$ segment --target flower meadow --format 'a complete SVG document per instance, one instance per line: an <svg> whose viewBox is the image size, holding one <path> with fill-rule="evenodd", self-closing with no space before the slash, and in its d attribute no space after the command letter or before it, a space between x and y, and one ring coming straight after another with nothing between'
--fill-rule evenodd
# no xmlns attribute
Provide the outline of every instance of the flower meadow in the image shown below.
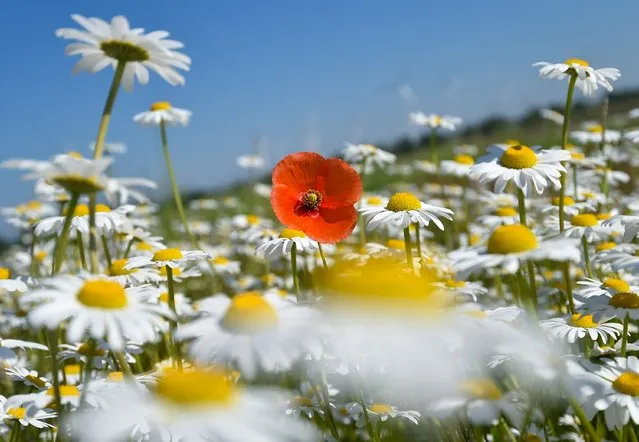
<svg viewBox="0 0 639 442"><path fill-rule="evenodd" d="M132 28L124 16L108 20L72 15L78 27L57 29L56 36L67 41L66 54L78 59L73 71L112 73L92 150L61 153L47 160L6 158L3 173L19 172L33 183L34 200L1 210L5 220L21 232L20 241L3 253L0 279L0 438L5 441L214 441L218 442L345 441L638 441L639 422L639 207L628 170L639 165L634 155L639 132L632 127L639 110L630 111L622 128L602 120L571 126L572 97L611 90L620 73L616 68L595 68L583 59L534 63L530 74L565 83L565 111L543 110L541 116L557 127L557 146L525 145L515 139L486 146L456 146L452 159L439 159L438 134L456 132L462 122L458 117L414 112L406 119L431 135L425 149L431 159L408 163L373 145L347 143L336 159L311 152L295 152L280 159L271 172L271 184L251 183L251 198L270 210L256 211L238 196L194 199L184 206L171 161L169 129L188 126L191 112L160 100L132 119L158 133L172 192L169 229L145 191L157 186L149 179L112 176L112 163L127 156L125 145L105 142L120 90L161 81L183 86L192 61L168 32ZM238 167L258 172L267 164L260 151L237 158ZM393 182L375 190L364 185L380 170L393 177Z"/></svg>

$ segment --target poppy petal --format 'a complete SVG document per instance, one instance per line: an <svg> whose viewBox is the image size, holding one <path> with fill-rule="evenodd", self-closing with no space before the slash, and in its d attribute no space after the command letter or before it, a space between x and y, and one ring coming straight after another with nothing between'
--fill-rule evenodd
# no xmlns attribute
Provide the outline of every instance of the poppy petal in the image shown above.
<svg viewBox="0 0 639 442"><path fill-rule="evenodd" d="M311 189L315 189L321 191L324 189L316 189L318 176L324 168L325 158L318 154L313 152L299 152L285 156L275 167L272 173L272 180L274 185L285 185L298 194L305 192Z"/></svg>
<svg viewBox="0 0 639 442"><path fill-rule="evenodd" d="M336 208L330 208L320 207L319 216L313 218L309 217L303 218L304 224L302 230L311 238L321 243L330 244L336 243L345 239L351 234L357 222L357 210L352 206L345 206Z"/></svg>
<svg viewBox="0 0 639 442"><path fill-rule="evenodd" d="M303 225L302 218L297 215L295 210L299 200L298 196L287 186L283 184L275 184L272 189L271 196L271 205L274 213L280 222L288 228L299 230L303 230Z"/></svg>
<svg viewBox="0 0 639 442"><path fill-rule="evenodd" d="M331 158L325 160L321 175L323 182L323 198L322 207L337 207L356 204L360 199L362 191L362 184L361 179L357 171L344 161L336 158Z"/></svg>

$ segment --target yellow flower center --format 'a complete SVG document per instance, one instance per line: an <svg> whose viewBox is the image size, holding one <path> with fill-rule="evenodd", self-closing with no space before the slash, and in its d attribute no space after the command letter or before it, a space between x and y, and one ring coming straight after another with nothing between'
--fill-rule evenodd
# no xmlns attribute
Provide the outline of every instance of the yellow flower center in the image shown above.
<svg viewBox="0 0 639 442"><path fill-rule="evenodd" d="M102 357L106 355L106 353L103 349L97 348L96 348L92 351L90 346L87 344L83 343L78 347L77 352L79 354L84 356L88 356L92 354L95 356Z"/></svg>
<svg viewBox="0 0 639 442"><path fill-rule="evenodd" d="M10 408L7 410L7 414L15 418L16 419L22 419L25 417L26 413L26 409L22 407L17 407L15 408Z"/></svg>
<svg viewBox="0 0 639 442"><path fill-rule="evenodd" d="M478 244L481 238L480 235L476 234L477 233L472 233L469 237L469 245L473 245Z"/></svg>
<svg viewBox="0 0 639 442"><path fill-rule="evenodd" d="M600 125L596 125L591 127L588 129L588 132L592 133L596 133L600 134L604 132L604 127Z"/></svg>
<svg viewBox="0 0 639 442"><path fill-rule="evenodd" d="M69 151L65 154L73 158L78 159L82 159L83 157L83 156L80 152L76 151Z"/></svg>
<svg viewBox="0 0 639 442"><path fill-rule="evenodd" d="M576 58L569 58L563 63L569 65L576 64L583 67L588 67L589 65L590 64L586 61L582 59Z"/></svg>
<svg viewBox="0 0 639 442"><path fill-rule="evenodd" d="M501 226L496 228L489 239L487 245L487 252L493 254L509 254L518 253L533 250L538 246L536 235L529 229L521 224L514 224Z"/></svg>
<svg viewBox="0 0 639 442"><path fill-rule="evenodd" d="M639 373L631 371L626 371L619 376L612 384L613 388L619 392L627 395L634 396L639 396Z"/></svg>
<svg viewBox="0 0 639 442"><path fill-rule="evenodd" d="M3 280L10 279L11 275L11 270L5 267L0 267L0 280Z"/></svg>
<svg viewBox="0 0 639 442"><path fill-rule="evenodd" d="M153 250L153 246L150 244L146 242L140 242L135 245L136 250L141 251L151 251Z"/></svg>
<svg viewBox="0 0 639 442"><path fill-rule="evenodd" d="M281 238L292 239L298 237L305 237L306 235L302 231L286 228L280 232L279 238L280 237Z"/></svg>
<svg viewBox="0 0 639 442"><path fill-rule="evenodd" d="M389 200L386 206L386 209L395 212L414 210L419 210L421 207L421 203L413 194L405 192L401 192L393 195Z"/></svg>
<svg viewBox="0 0 639 442"><path fill-rule="evenodd" d="M258 225L261 220L261 218L259 216L250 214L246 216L247 223L251 225Z"/></svg>
<svg viewBox="0 0 639 442"><path fill-rule="evenodd" d="M617 244L614 242L605 242L600 244L595 247L596 252L600 252L605 250L609 250L615 248Z"/></svg>
<svg viewBox="0 0 639 442"><path fill-rule="evenodd" d="M601 221L609 219L611 217L611 213L597 213L595 215L597 219L597 220L601 220Z"/></svg>
<svg viewBox="0 0 639 442"><path fill-rule="evenodd" d="M502 166L512 169L522 169L531 168L537 164L537 156L535 152L527 146L522 145L509 146L502 156L500 162Z"/></svg>
<svg viewBox="0 0 639 442"><path fill-rule="evenodd" d="M583 153L579 152L570 152L571 158L575 160L581 160L585 159L585 155Z"/></svg>
<svg viewBox="0 0 639 442"><path fill-rule="evenodd" d="M380 206L383 202L381 198L376 196L371 197L367 198L366 203L370 205Z"/></svg>
<svg viewBox="0 0 639 442"><path fill-rule="evenodd" d="M392 249L399 250L405 250L405 243L403 240L395 239L389 239L387 242L387 247Z"/></svg>
<svg viewBox="0 0 639 442"><path fill-rule="evenodd" d="M34 385L39 388L44 388L46 385L45 381L36 376L30 374L24 377L27 380Z"/></svg>
<svg viewBox="0 0 639 442"><path fill-rule="evenodd" d="M614 278L607 278L602 281L602 287L610 288L618 292L630 292L630 288L629 284L625 281L620 279Z"/></svg>
<svg viewBox="0 0 639 442"><path fill-rule="evenodd" d="M168 249L159 250L153 254L152 260L157 262L162 261L167 261L178 260L183 258L183 254L179 249L175 248L166 248Z"/></svg>
<svg viewBox="0 0 639 442"><path fill-rule="evenodd" d="M475 379L469 379L462 383L461 390L465 393L476 399L491 400L499 400L502 396L502 392L494 382L488 378L479 378Z"/></svg>
<svg viewBox="0 0 639 442"><path fill-rule="evenodd" d="M225 265L229 263L230 261L226 257L222 256L217 256L219 257L215 257L212 261L214 264L221 265Z"/></svg>
<svg viewBox="0 0 639 442"><path fill-rule="evenodd" d="M159 297L160 302L168 303L169 299L169 295L168 292L162 292Z"/></svg>
<svg viewBox="0 0 639 442"><path fill-rule="evenodd" d="M139 46L126 41L112 40L107 40L100 43L100 48L104 53L106 55L121 62L140 62L149 60L149 54L147 50Z"/></svg>
<svg viewBox="0 0 639 442"><path fill-rule="evenodd" d="M509 217L516 216L518 212L517 211L517 210L512 207L498 207L495 211L495 215L501 217Z"/></svg>
<svg viewBox="0 0 639 442"><path fill-rule="evenodd" d="M65 374L68 375L79 375L81 371L81 366L78 364L69 364L71 365L66 365L63 369Z"/></svg>
<svg viewBox="0 0 639 442"><path fill-rule="evenodd" d="M518 140L514 139L507 139L505 142L506 145L509 146L514 146L523 144Z"/></svg>
<svg viewBox="0 0 639 442"><path fill-rule="evenodd" d="M292 398L291 398L289 402L294 406L301 407L310 407L314 404L313 403L312 399L304 396L296 396Z"/></svg>
<svg viewBox="0 0 639 442"><path fill-rule="evenodd" d="M122 382L124 379L123 373L120 371L115 371L117 372L112 372L108 373L107 378L108 381L113 382Z"/></svg>
<svg viewBox="0 0 639 442"><path fill-rule="evenodd" d="M46 258L47 254L45 251L42 250L35 253L34 257L36 261L41 262Z"/></svg>
<svg viewBox="0 0 639 442"><path fill-rule="evenodd" d="M453 279L449 279L444 283L447 288L455 289L464 287L466 283L463 281L458 281Z"/></svg>
<svg viewBox="0 0 639 442"><path fill-rule="evenodd" d="M224 328L240 333L251 333L263 331L276 327L279 322L279 315L275 308L259 294L255 292L246 292L237 295L231 299L231 303L222 319L222 324Z"/></svg>
<svg viewBox="0 0 639 442"><path fill-rule="evenodd" d="M575 204L575 202L573 198L565 195L564 200L564 206L571 206ZM560 198L558 197L553 197L552 200L552 205L555 206L559 206L560 204Z"/></svg>
<svg viewBox="0 0 639 442"><path fill-rule="evenodd" d="M370 406L369 410L372 412L380 414L393 412L391 411L393 410L390 405L382 403L375 403Z"/></svg>
<svg viewBox="0 0 639 442"><path fill-rule="evenodd" d="M586 227L590 227L596 225L598 221L596 216L592 214L580 214L572 217L570 222L574 226Z"/></svg>
<svg viewBox="0 0 639 442"><path fill-rule="evenodd" d="M467 165L473 165L475 161L474 160L472 156L464 154L459 154L454 157L454 161L460 164Z"/></svg>
<svg viewBox="0 0 639 442"><path fill-rule="evenodd" d="M121 309L125 307L128 302L125 290L120 284L114 281L102 280L86 281L75 297L79 302L88 307L92 307L104 309Z"/></svg>
<svg viewBox="0 0 639 442"><path fill-rule="evenodd" d="M169 110L172 108L171 104L167 101L159 101L151 104L151 106L150 110L153 111L164 111Z"/></svg>
<svg viewBox="0 0 639 442"><path fill-rule="evenodd" d="M77 386L71 385L60 385L59 388L61 397L79 397L80 395L79 391ZM55 395L54 387L50 387L47 391L48 396L54 397Z"/></svg>
<svg viewBox="0 0 639 442"><path fill-rule="evenodd" d="M155 394L165 400L179 406L206 407L204 406L229 406L233 404L236 398L237 390L234 384L229 380L228 373L220 367L208 370L196 369L188 371L167 370L162 373L158 380Z"/></svg>
<svg viewBox="0 0 639 442"><path fill-rule="evenodd" d="M72 193L82 194L89 193L94 193L103 189L103 185L98 182L96 176L89 177L76 174L69 174L65 175L60 175L51 177L51 181Z"/></svg>
<svg viewBox="0 0 639 442"><path fill-rule="evenodd" d="M633 309L639 308L639 295L631 292L621 292L614 295L610 300L608 304L611 306L618 308Z"/></svg>
<svg viewBox="0 0 639 442"><path fill-rule="evenodd" d="M112 261L108 272L110 276L119 276L131 274L137 271L137 268L127 269L124 268L128 261L127 259L120 259Z"/></svg>
<svg viewBox="0 0 639 442"><path fill-rule="evenodd" d="M592 314L587 315L577 314L573 314L569 322L570 326L585 328L595 328L599 325L595 321L594 323Z"/></svg>

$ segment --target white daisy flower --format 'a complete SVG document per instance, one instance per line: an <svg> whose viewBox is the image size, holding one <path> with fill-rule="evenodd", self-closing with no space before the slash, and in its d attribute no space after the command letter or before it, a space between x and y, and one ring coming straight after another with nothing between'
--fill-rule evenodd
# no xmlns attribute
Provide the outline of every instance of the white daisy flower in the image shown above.
<svg viewBox="0 0 639 442"><path fill-rule="evenodd" d="M111 163L113 158L88 159L71 155L58 155L46 167L25 176L24 179L38 179L43 178L50 182L58 185L71 193L80 194L88 194L103 190L106 185L107 179L104 173Z"/></svg>
<svg viewBox="0 0 639 442"><path fill-rule="evenodd" d="M580 262L581 254L578 241L571 239L556 239L540 241L532 230L520 224L498 226L492 233L485 246L479 247L473 252L460 254L454 258L453 266L460 276L476 273L486 269L498 268L507 273L515 273L519 269L521 261L534 260L569 261Z"/></svg>
<svg viewBox="0 0 639 442"><path fill-rule="evenodd" d="M85 29L60 28L56 32L56 36L77 41L68 45L65 51L67 55L81 55L80 59L74 68L74 72L86 70L95 74L109 65L115 69L119 66L123 67L122 82L125 89L132 90L135 78L143 85L148 83L150 68L171 85L183 85L185 81L176 69L188 71L191 63L191 58L175 50L182 48L183 44L177 41L167 39L169 33L165 31L155 31L147 34L140 28L130 28L127 18L120 16L113 17L110 24L98 18L93 17L87 18L74 13L71 18Z"/></svg>
<svg viewBox="0 0 639 442"><path fill-rule="evenodd" d="M117 259L112 261L107 271L107 275L109 279L117 281L123 286L132 285L138 285L157 282L162 279L156 269L152 268L126 268L129 262L125 257L121 259Z"/></svg>
<svg viewBox="0 0 639 442"><path fill-rule="evenodd" d="M462 122L461 118L449 116L441 116L436 114L432 114L427 115L421 112L415 112L408 115L411 123L419 126L428 127L432 129L436 129L441 128L447 130L454 131Z"/></svg>
<svg viewBox="0 0 639 442"><path fill-rule="evenodd" d="M212 198L202 198L198 199L192 200L189 203L189 208L193 210L193 209L198 210L213 210L218 209L219 205L218 201Z"/></svg>
<svg viewBox="0 0 639 442"><path fill-rule="evenodd" d="M591 67L587 61L575 58L571 58L562 63L558 63L538 62L532 65L540 67L539 76L549 78L563 79L574 76L576 77L576 81L575 85L581 90L584 95L592 95L600 85L610 92L613 88L610 82L617 80L620 76L619 70L615 68L607 68L595 69Z"/></svg>
<svg viewBox="0 0 639 442"><path fill-rule="evenodd" d="M559 232L559 218L551 215L546 222L546 226L550 232L555 233L560 237L584 239L589 243L601 240L607 240L612 230L611 228L602 227L602 221L598 218L596 214L588 213L574 215L564 221L565 231Z"/></svg>
<svg viewBox="0 0 639 442"><path fill-rule="evenodd" d="M189 122L192 112L187 110L173 107L168 101L160 101L152 104L149 111L142 112L137 114L133 117L133 121L141 125L152 126L158 126L162 123L169 125L176 125L187 126Z"/></svg>
<svg viewBox="0 0 639 442"><path fill-rule="evenodd" d="M420 227L428 226L432 221L440 230L444 231L444 226L439 218L442 217L452 221L453 212L446 208L430 205L419 201L413 194L405 192L401 192L393 195L389 200L385 207L371 207L359 209L360 215L364 217L366 224L368 230L374 230L381 226L389 225L394 227L403 229L414 223L419 224Z"/></svg>
<svg viewBox="0 0 639 442"><path fill-rule="evenodd" d="M113 155L114 154L123 154L127 152L127 147L125 143L121 142L109 142L105 141L104 143L103 150L105 154ZM89 147L92 152L95 150L95 142L91 142Z"/></svg>
<svg viewBox="0 0 639 442"><path fill-rule="evenodd" d="M567 171L560 163L569 159L571 154L564 150L540 150L541 146L530 147L522 145L517 145L506 147L498 145L488 147L486 156L480 157L472 168L470 174L471 178L477 179L480 184L495 183L494 187L495 193L502 193L508 183L512 182L526 194L531 186L540 195L551 182L557 190L560 186L559 179L562 173Z"/></svg>
<svg viewBox="0 0 639 442"><path fill-rule="evenodd" d="M272 186L261 183L256 183L253 187L254 192L260 196L264 198L270 198L271 196L272 190Z"/></svg>
<svg viewBox="0 0 639 442"><path fill-rule="evenodd" d="M264 168L266 161L264 157L258 154L247 154L239 156L236 160L236 164L241 168L246 169L251 169L258 170Z"/></svg>
<svg viewBox="0 0 639 442"><path fill-rule="evenodd" d="M309 238L302 232L297 230L285 228L281 232L278 238L267 241L259 245L256 249L256 255L269 260L274 260L290 254L294 245L297 253L308 252L312 253L318 250L318 244Z"/></svg>
<svg viewBox="0 0 639 442"><path fill-rule="evenodd" d="M301 307L286 301L277 295L262 295L257 292L246 292L236 295L230 299L223 295L217 295L199 303L199 311L205 313L202 317L182 326L175 335L178 340L192 340L189 346L189 352L195 360L206 362L226 362L235 364L240 372L250 380L260 372L275 373L289 370L293 364L309 352L317 356L322 348L313 325L317 319L317 313L305 307Z"/></svg>
<svg viewBox="0 0 639 442"><path fill-rule="evenodd" d="M594 373L601 381L601 389L596 389L594 395L584 407L593 415L598 411L603 412L608 429L619 429L631 421L636 425L639 425L639 358L632 356L627 358L603 359L604 365L593 365Z"/></svg>
<svg viewBox="0 0 639 442"><path fill-rule="evenodd" d="M569 216L574 216L579 214L580 212L585 211L594 212L596 209L595 205L588 201L575 201L571 196L564 196L564 213ZM558 215L559 211L559 205L560 201L559 197L552 197L551 204L541 208L541 212L545 214L551 214Z"/></svg>
<svg viewBox="0 0 639 442"><path fill-rule="evenodd" d="M3 289L9 292L23 292L27 291L28 287L26 283L20 279L11 279L11 270L5 267L0 267L0 289Z"/></svg>
<svg viewBox="0 0 639 442"><path fill-rule="evenodd" d="M131 230L131 224L127 215L136 208L131 205L122 206L112 210L106 204L96 204L95 223L98 234L110 236L114 233L126 232ZM36 237L43 238L47 238L53 236L59 236L62 232L66 216L52 216L37 222L34 226L34 233ZM71 222L70 233L76 233L89 234L90 224L90 220L89 207L84 204L78 204L75 208Z"/></svg>
<svg viewBox="0 0 639 442"><path fill-rule="evenodd" d="M448 279L442 282L433 283L433 286L437 287L443 290L450 291L461 294L472 299L475 302L477 302L477 297L488 294L488 290L479 282L462 281L454 279Z"/></svg>
<svg viewBox="0 0 639 442"><path fill-rule="evenodd" d="M365 173L370 173L377 167L382 168L388 165L395 163L396 159L396 155L393 154L370 144L354 144L346 142L344 148L341 153L345 161L352 164L360 165L366 163L366 168Z"/></svg>
<svg viewBox="0 0 639 442"><path fill-rule="evenodd" d="M0 394L0 421L5 422L12 421L16 421L21 425L25 427L30 426L40 429L45 428L54 428L54 425L44 421L45 420L57 417L57 413L44 410L32 405L26 408L21 406L10 398L8 399Z"/></svg>
<svg viewBox="0 0 639 442"><path fill-rule="evenodd" d="M441 169L444 174L451 175L459 177L465 177L469 175L471 169L475 162L473 157L469 155L463 154L457 154L453 160L443 160L441 163Z"/></svg>
<svg viewBox="0 0 639 442"><path fill-rule="evenodd" d="M611 297L617 293L634 291L635 287L631 287L626 281L622 279L609 277L604 279L601 281L589 278L586 278L577 282L579 286L584 287L575 291L575 294L585 298L596 296L606 295ZM639 286L635 289L639 291Z"/></svg>
<svg viewBox="0 0 639 442"><path fill-rule="evenodd" d="M46 281L48 288L26 293L20 299L21 303L40 303L29 311L29 319L34 326L57 329L63 321L70 320L66 330L68 341L77 342L87 335L97 339L105 338L114 351L122 351L126 338L139 342L154 342L157 337L157 327L169 313L165 310L144 301L148 296L151 286L144 286L125 288L117 282L104 279L95 279L85 280L70 276L62 276Z"/></svg>
<svg viewBox="0 0 639 442"><path fill-rule="evenodd" d="M200 250L182 250L175 248L167 248L156 251L151 257L147 256L140 256L129 258L129 262L124 267L126 270L140 267L153 266L162 268L167 266L174 269L180 266L180 264L190 261L196 261L204 259L210 259L210 255Z"/></svg>
<svg viewBox="0 0 639 442"><path fill-rule="evenodd" d="M502 206L494 209L491 214L489 214L480 216L475 220L479 223L491 228L506 224L519 224L519 215L518 210L511 206Z"/></svg>
<svg viewBox="0 0 639 442"><path fill-rule="evenodd" d="M400 410L398 407L384 403L376 402L366 406L369 417L371 420L385 422L390 419L402 418L418 426L421 415L422 414L415 410ZM365 423L364 415L362 406L358 403L352 403L347 405L350 414L355 415L358 422L358 427L364 427Z"/></svg>
<svg viewBox="0 0 639 442"><path fill-rule="evenodd" d="M582 340L588 338L593 341L601 339L603 343L607 342L609 337L614 341L621 335L623 327L622 324L609 322L599 322L593 319L593 315L576 313L571 315L540 321L539 326L552 336L566 342L573 344L578 340Z"/></svg>
<svg viewBox="0 0 639 442"><path fill-rule="evenodd" d="M437 166L432 161L424 160L416 160L413 162L413 166L418 170L428 174L433 174L437 172Z"/></svg>
<svg viewBox="0 0 639 442"><path fill-rule="evenodd" d="M575 298L584 304L581 308L585 312L592 313L597 321L615 318L623 321L627 318L635 320L639 319L639 294L632 292L619 292L611 296L608 294L596 296L592 296L587 298Z"/></svg>
<svg viewBox="0 0 639 442"><path fill-rule="evenodd" d="M556 124L561 126L564 122L564 118L563 114L559 112L552 109L541 109L539 112L540 117L551 121Z"/></svg>
<svg viewBox="0 0 639 442"><path fill-rule="evenodd" d="M86 413L76 414L71 417L72 435L79 440L91 440L97 442L111 442L130 439L135 429L144 432L138 436L163 442L185 440L196 442L210 440L223 441L238 440L272 442L297 442L315 440L316 436L311 426L301 421L283 416L280 408L274 405L286 401L276 391L258 387L244 388L231 380L228 372L218 367L193 369L188 371L167 370L159 375L156 386L146 392L125 383L119 383L120 387L111 391L110 407Z"/></svg>
<svg viewBox="0 0 639 442"><path fill-rule="evenodd" d="M618 143L621 138L621 132L619 131L608 129L604 129L604 126L596 125L584 130L570 131L570 137L579 143L583 145L591 143L596 144L600 144L603 140L607 143Z"/></svg>
<svg viewBox="0 0 639 442"><path fill-rule="evenodd" d="M17 366L5 368L5 372L9 377L12 381L17 382L17 381L22 382L25 386L33 387L39 390L48 389L51 385L48 379L39 375L37 371L33 370L29 370L25 368Z"/></svg>
<svg viewBox="0 0 639 442"><path fill-rule="evenodd" d="M136 177L117 177L119 178L108 177L104 193L106 198L110 205L114 206L127 204L131 201L138 203L147 204L151 203L149 197L133 187L144 187L150 189L157 189L157 184L153 181L148 179Z"/></svg>

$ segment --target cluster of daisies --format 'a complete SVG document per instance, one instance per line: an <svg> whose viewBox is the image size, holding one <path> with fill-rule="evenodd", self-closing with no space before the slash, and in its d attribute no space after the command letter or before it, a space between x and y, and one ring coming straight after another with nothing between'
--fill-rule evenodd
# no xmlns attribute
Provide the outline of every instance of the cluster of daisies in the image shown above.
<svg viewBox="0 0 639 442"><path fill-rule="evenodd" d="M164 217L146 193L157 185L144 178L112 177L112 163L127 151L122 143L106 143L111 113L116 112L118 91L149 82L149 69L173 85L182 85L191 62L168 32L132 28L123 16L110 21L73 15L82 29L59 29L55 35L72 40L65 52L80 57L75 69L97 72L111 66L113 75L95 141L86 152L65 152L47 160L9 159L1 167L22 171L34 184L34 199L0 212L22 235L0 260L0 439L10 441L411 441L415 440L462 441L637 441L639 421L639 249L639 208L630 173L636 166L633 143L639 141L633 122L639 112L631 111L618 127L605 121L585 123L572 131L569 117L575 88L587 96L602 88L609 91L620 73L615 68L594 69L584 60L570 59L563 63L540 63L539 76L567 80L565 112L547 109L540 115L557 126L557 146L541 147L510 140L482 149L468 145L456 146L451 159L439 159L438 133L459 128L460 118L414 112L408 121L429 132L428 159L402 165L395 155L370 144L346 144L339 158L326 158L310 151L286 155L272 170L272 184L254 183L249 201L235 196L182 201L170 156L168 127L188 125L192 113L160 100L132 119L141 125L156 128L173 194L173 218ZM253 153L239 157L236 165L257 174L266 167L264 146L258 142ZM364 189L368 178L379 172L394 177L384 189Z"/></svg>

